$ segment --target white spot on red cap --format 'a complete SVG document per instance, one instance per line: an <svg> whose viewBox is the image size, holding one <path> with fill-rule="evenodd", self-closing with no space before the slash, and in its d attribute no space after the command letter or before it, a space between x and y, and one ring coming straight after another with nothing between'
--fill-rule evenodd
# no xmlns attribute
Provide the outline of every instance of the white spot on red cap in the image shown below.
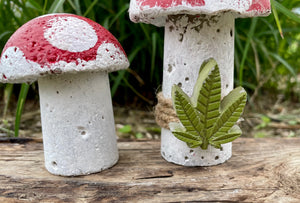
<svg viewBox="0 0 300 203"><path fill-rule="evenodd" d="M96 33L92 26L88 23L78 18L67 16L69 17L57 17L49 20L47 24L47 28L44 33L44 37L48 40L49 43L55 47L62 50L66 50L72 52L80 52L88 50L96 45L98 38Z"/></svg>
<svg viewBox="0 0 300 203"><path fill-rule="evenodd" d="M120 49L113 44L111 43L104 43L100 45L97 51L96 65L100 67L104 66L104 65L113 67L117 67L121 65L121 64L128 59L126 57Z"/></svg>
<svg viewBox="0 0 300 203"><path fill-rule="evenodd" d="M31 61L27 61L25 57L24 58L24 54L19 48L15 47L10 47L5 50L4 54L10 57L2 57L1 60L1 64L0 73L2 73L4 79L10 81L16 80L19 78L24 78L20 81L22 82L32 82L36 79L36 75L38 75L44 72L45 72L45 70L41 68L39 64ZM24 76L24 75L26 75L25 79Z"/></svg>

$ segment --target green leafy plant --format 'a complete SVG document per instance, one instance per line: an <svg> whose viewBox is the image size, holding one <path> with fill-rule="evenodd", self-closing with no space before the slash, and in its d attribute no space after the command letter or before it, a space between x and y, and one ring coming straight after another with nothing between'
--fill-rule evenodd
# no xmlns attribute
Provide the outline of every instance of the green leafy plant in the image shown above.
<svg viewBox="0 0 300 203"><path fill-rule="evenodd" d="M141 139L145 136L140 132L135 132L133 131L133 127L130 125L124 125L124 126L118 129L118 132L124 135L133 135L135 138L140 139Z"/></svg>
<svg viewBox="0 0 300 203"><path fill-rule="evenodd" d="M214 59L209 59L203 63L200 69L198 78L194 88L193 94L190 99L182 90L179 86L175 85L172 88L172 97L175 110L178 117L181 123L170 123L169 125L171 130L175 137L187 143L188 146L192 148L200 147L206 150L209 144L216 148L221 148L221 144L231 142L241 135L241 129L236 124L242 113L246 102L247 95L245 90L241 87L237 87L221 100L221 80L218 65Z"/></svg>
<svg viewBox="0 0 300 203"><path fill-rule="evenodd" d="M271 123L271 118L265 115L261 115L260 117L261 121L259 125L255 126L255 128L253 129L257 130L265 128Z"/></svg>
<svg viewBox="0 0 300 203"><path fill-rule="evenodd" d="M121 133L131 133L132 131L132 126L130 125L126 125L121 128L117 130Z"/></svg>
<svg viewBox="0 0 300 203"><path fill-rule="evenodd" d="M267 17L263 17L242 19L236 19L235 42L235 83L244 86L251 95L248 102L254 107L262 91L262 90L272 92L272 95L279 94L285 94L286 98L299 101L300 95L297 89L299 82L296 75L299 74L299 68L300 54L299 49L300 15L295 10L300 7L300 0L281 1L277 0L271 0L272 10L272 14Z"/></svg>

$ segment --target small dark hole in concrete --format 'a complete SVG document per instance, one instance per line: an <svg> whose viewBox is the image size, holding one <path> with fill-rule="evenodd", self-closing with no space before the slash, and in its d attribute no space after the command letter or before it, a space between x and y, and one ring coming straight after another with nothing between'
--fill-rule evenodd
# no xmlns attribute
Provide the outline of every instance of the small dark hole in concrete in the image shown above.
<svg viewBox="0 0 300 203"><path fill-rule="evenodd" d="M189 81L189 77L187 77L186 76L185 81Z"/></svg>
<svg viewBox="0 0 300 203"><path fill-rule="evenodd" d="M230 87L228 86L230 85L226 84L226 88Z"/></svg>
<svg viewBox="0 0 300 203"><path fill-rule="evenodd" d="M102 119L104 119L104 116L102 116Z"/></svg>
<svg viewBox="0 0 300 203"><path fill-rule="evenodd" d="M218 34L220 31L220 29L217 29Z"/></svg>
<svg viewBox="0 0 300 203"><path fill-rule="evenodd" d="M82 130L81 135L86 135L86 133L87 132L83 131Z"/></svg>
<svg viewBox="0 0 300 203"><path fill-rule="evenodd" d="M189 159L186 155L185 158L185 160L188 160Z"/></svg>
<svg viewBox="0 0 300 203"><path fill-rule="evenodd" d="M57 166L57 163L54 161L53 160L51 164L55 167Z"/></svg>
<svg viewBox="0 0 300 203"><path fill-rule="evenodd" d="M178 83L178 86L181 87L182 87L182 83Z"/></svg>
<svg viewBox="0 0 300 203"><path fill-rule="evenodd" d="M168 66L168 72L172 72L172 65L170 63Z"/></svg>
<svg viewBox="0 0 300 203"><path fill-rule="evenodd" d="M194 151L195 150L190 150L190 153L193 153Z"/></svg>
<svg viewBox="0 0 300 203"><path fill-rule="evenodd" d="M216 155L215 160L218 160L219 158L219 156L217 156Z"/></svg>
<svg viewBox="0 0 300 203"><path fill-rule="evenodd" d="M56 91L57 94L59 94L59 91Z"/></svg>
<svg viewBox="0 0 300 203"><path fill-rule="evenodd" d="M230 36L233 37L233 30L231 28L230 32Z"/></svg>
<svg viewBox="0 0 300 203"><path fill-rule="evenodd" d="M204 159L204 156L202 156L201 159Z"/></svg>

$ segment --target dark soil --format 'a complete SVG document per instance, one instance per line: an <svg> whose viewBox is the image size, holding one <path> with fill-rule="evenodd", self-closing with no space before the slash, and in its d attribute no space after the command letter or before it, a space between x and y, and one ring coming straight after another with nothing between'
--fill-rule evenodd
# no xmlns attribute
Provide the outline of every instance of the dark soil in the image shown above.
<svg viewBox="0 0 300 203"><path fill-rule="evenodd" d="M259 100L262 102L255 104L255 108L249 104L243 115L243 121L239 123L243 131L243 137L253 137L257 138L272 137L293 137L300 136L300 104L283 101L280 98L269 102L267 98L264 100ZM138 109L134 107L116 107L115 105L114 110L116 129L117 134L119 138L132 139L160 139L160 127L156 124L152 106L143 107ZM23 114L20 129L20 137L37 138L42 138L39 105L37 100L27 100ZM0 120L0 137L4 137L13 136L15 103L13 103L10 107L9 111L6 117ZM1 102L0 107L0 115L2 115L3 105Z"/></svg>

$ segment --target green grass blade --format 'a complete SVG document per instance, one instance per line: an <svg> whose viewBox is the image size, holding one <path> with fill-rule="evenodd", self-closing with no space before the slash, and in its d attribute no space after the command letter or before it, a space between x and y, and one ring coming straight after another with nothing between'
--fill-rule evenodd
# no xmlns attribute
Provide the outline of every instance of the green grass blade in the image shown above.
<svg viewBox="0 0 300 203"><path fill-rule="evenodd" d="M8 136L14 136L14 131L12 131L8 129L1 127L0 126L0 131L6 133L7 133Z"/></svg>
<svg viewBox="0 0 300 203"><path fill-rule="evenodd" d="M103 22L102 21L102 25L105 29L109 29L110 16L107 16Z"/></svg>
<svg viewBox="0 0 300 203"><path fill-rule="evenodd" d="M276 23L280 34L282 39L284 39L284 38L281 25L278 15L276 7L274 3L274 0L271 0L272 14L273 12L274 18Z"/></svg>
<svg viewBox="0 0 300 203"><path fill-rule="evenodd" d="M243 74L246 58L247 60L247 56L250 45L251 39L253 38L254 32L255 31L258 19L257 18L253 18L251 21L250 29L247 36L246 44L244 48L243 54L242 55L242 59L239 70L239 84L242 85L243 83Z"/></svg>
<svg viewBox="0 0 300 203"><path fill-rule="evenodd" d="M43 8L42 15L43 15L47 13L46 10L48 2L48 0L45 0Z"/></svg>
<svg viewBox="0 0 300 203"><path fill-rule="evenodd" d="M33 0L28 0L25 4L26 7L36 10L40 12L44 11L43 10L43 9L40 5L40 4Z"/></svg>
<svg viewBox="0 0 300 203"><path fill-rule="evenodd" d="M272 4L274 5L277 10L278 11L282 13L289 18L294 21L298 23L300 23L300 19L299 15L296 14L291 11L287 8L285 7L280 3L274 0L271 0Z"/></svg>
<svg viewBox="0 0 300 203"><path fill-rule="evenodd" d="M116 78L113 81L113 85L111 89L111 93L112 97L114 96L120 84L121 84L122 78L124 78L126 71L127 70L121 70L116 74L118 74ZM137 47L132 51L128 57L129 62L131 63L136 56L139 52L144 46L144 44L141 44L141 45Z"/></svg>
<svg viewBox="0 0 300 203"><path fill-rule="evenodd" d="M74 0L74 4L71 0L69 0L69 4L71 1L74 5L75 7L74 11L75 9L76 14L82 16L82 14L80 2L79 0Z"/></svg>
<svg viewBox="0 0 300 203"><path fill-rule="evenodd" d="M122 79L127 86L128 87L139 97L146 102L151 105L152 105L152 101L151 101L145 97L134 88L128 81L125 77L123 78Z"/></svg>
<svg viewBox="0 0 300 203"><path fill-rule="evenodd" d="M154 81L153 80L154 71L156 67L155 62L157 48L156 44L157 46L157 34L155 31L152 35L152 48L151 63L150 81Z"/></svg>
<svg viewBox="0 0 300 203"><path fill-rule="evenodd" d="M6 86L4 90L4 106L3 115L3 119L5 119L7 112L10 101L11 96L13 91L13 84L6 84Z"/></svg>
<svg viewBox="0 0 300 203"><path fill-rule="evenodd" d="M98 2L98 0L94 0L89 6L88 8L83 15L83 16L87 17L86 16L90 14L90 12L92 12L94 7ZM93 13L92 14L93 16Z"/></svg>
<svg viewBox="0 0 300 203"><path fill-rule="evenodd" d="M15 137L18 137L19 135L19 130L21 119L21 117L25 102L30 85L29 85L25 83L21 85L21 89L19 95L17 106L15 121Z"/></svg>
<svg viewBox="0 0 300 203"><path fill-rule="evenodd" d="M3 40L1 39L8 35L10 35L14 32L10 31L5 31L1 33L0 36L0 40Z"/></svg>
<svg viewBox="0 0 300 203"><path fill-rule="evenodd" d="M141 23L138 25L142 28L144 35L145 35L147 40L150 41L151 41L151 40L148 30L147 31L146 25L145 25Z"/></svg>
<svg viewBox="0 0 300 203"><path fill-rule="evenodd" d="M77 10L75 3L71 0L67 0L67 1L71 7L76 13L78 16L77 12L76 8Z"/></svg>
<svg viewBox="0 0 300 203"><path fill-rule="evenodd" d="M126 70L119 70L117 74L118 74L117 77L115 77L113 81L113 85L111 89L111 95L113 98L117 90L120 85L123 78L125 76Z"/></svg>
<svg viewBox="0 0 300 203"><path fill-rule="evenodd" d="M279 43L278 32L280 32L276 29L275 28L271 23L266 20L267 19L262 18L261 21L262 22L270 29L266 30L261 31L263 32L258 32L256 35L257 38L262 38L266 36L271 35L275 41L276 45L280 44ZM285 29L284 31L286 31Z"/></svg>
<svg viewBox="0 0 300 203"><path fill-rule="evenodd" d="M275 53L270 53L272 52L268 53L274 58L279 61L283 66L284 64L284 68L285 66L287 70L296 78L297 78L297 75L293 67L284 59L279 55Z"/></svg>
<svg viewBox="0 0 300 203"><path fill-rule="evenodd" d="M129 8L129 4L125 4L120 10L117 14L115 14L108 27L108 29L112 26L121 15L125 12L127 12L128 8Z"/></svg>
<svg viewBox="0 0 300 203"><path fill-rule="evenodd" d="M64 0L54 0L54 1L51 6L49 10L48 11L49 14L54 13L56 13L60 11L61 10L62 10L64 2L66 1Z"/></svg>

